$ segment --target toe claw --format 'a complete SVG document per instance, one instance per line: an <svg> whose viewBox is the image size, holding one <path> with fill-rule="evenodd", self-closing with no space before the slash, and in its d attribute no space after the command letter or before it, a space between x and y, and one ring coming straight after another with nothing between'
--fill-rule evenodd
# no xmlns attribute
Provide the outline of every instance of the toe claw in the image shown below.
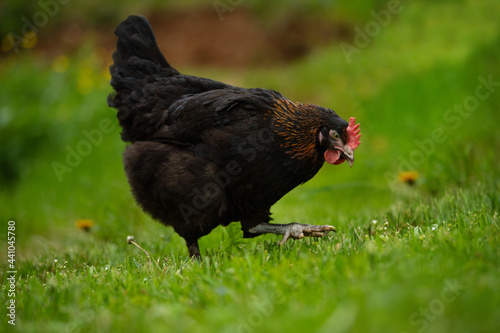
<svg viewBox="0 0 500 333"><path fill-rule="evenodd" d="M279 243L280 246L284 245L290 237L290 232L286 232L288 233L285 233L282 239Z"/></svg>

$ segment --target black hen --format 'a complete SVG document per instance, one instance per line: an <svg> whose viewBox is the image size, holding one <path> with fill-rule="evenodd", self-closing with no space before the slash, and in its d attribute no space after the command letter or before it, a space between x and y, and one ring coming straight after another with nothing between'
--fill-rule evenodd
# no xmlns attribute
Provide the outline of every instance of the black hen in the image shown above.
<svg viewBox="0 0 500 333"><path fill-rule="evenodd" d="M347 160L352 167L354 150L359 144L359 130L352 117L349 124L333 111L316 105L295 103L285 98L279 92L263 89L243 89L208 79L181 74L169 65L158 48L149 22L142 16L131 16L116 28L117 49L113 56L114 64L109 68L112 76L111 84L117 93L109 96L107 104L118 109L118 119L123 130L120 137L128 143L124 155L124 166L135 198L145 211L164 224L172 226L186 241L190 256L200 257L198 239L219 225L225 225L240 220L245 237L252 237L265 233L283 234L283 242L290 238L301 238L305 236L321 236L335 227L298 224L270 224L270 207L289 191L312 178L326 162L337 165Z"/></svg>

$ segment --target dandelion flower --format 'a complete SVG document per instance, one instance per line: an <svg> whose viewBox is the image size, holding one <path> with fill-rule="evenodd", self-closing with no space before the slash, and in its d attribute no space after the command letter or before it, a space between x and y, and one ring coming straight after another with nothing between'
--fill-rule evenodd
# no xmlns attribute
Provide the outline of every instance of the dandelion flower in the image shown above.
<svg viewBox="0 0 500 333"><path fill-rule="evenodd" d="M56 72L61 73L66 71L69 65L69 60L67 56L65 55L60 55L53 61L52 66L53 70Z"/></svg>
<svg viewBox="0 0 500 333"><path fill-rule="evenodd" d="M86 63L82 63L84 64L80 64L80 67L78 71L77 80L77 89L80 94L85 95L91 92L94 86L95 72L91 66L92 65L90 65Z"/></svg>
<svg viewBox="0 0 500 333"><path fill-rule="evenodd" d="M81 220L77 220L76 223L76 227L79 229L81 229L88 232L93 225L94 225L94 221L89 219L83 219Z"/></svg>
<svg viewBox="0 0 500 333"><path fill-rule="evenodd" d="M414 185L415 181L419 178L419 173L416 171L410 171L406 172L400 172L398 175L399 182L400 181L406 183L409 185Z"/></svg>
<svg viewBox="0 0 500 333"><path fill-rule="evenodd" d="M23 35L23 39L21 43L21 46L26 49L30 49L35 47L38 42L38 36L35 32L31 31L29 31Z"/></svg>

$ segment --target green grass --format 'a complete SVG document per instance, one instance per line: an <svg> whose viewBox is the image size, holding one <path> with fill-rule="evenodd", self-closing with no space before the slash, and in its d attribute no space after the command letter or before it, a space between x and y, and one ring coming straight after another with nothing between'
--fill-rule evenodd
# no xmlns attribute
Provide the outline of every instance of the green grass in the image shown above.
<svg viewBox="0 0 500 333"><path fill-rule="evenodd" d="M7 220L16 220L16 292L17 326L11 327L5 318L8 284L2 284L2 331L37 332L171 332L300 332L496 332L500 327L500 180L499 87L456 126L442 118L446 111L475 94L479 75L500 82L500 28L496 1L462 2L442 1L423 5L412 1L369 45L347 63L337 44L321 49L300 62L274 69L239 71L199 68L182 71L248 86L261 86L281 91L291 99L317 103L334 109L345 118L354 115L360 121L363 135L353 168L325 166L315 178L287 195L271 209L276 222L333 223L338 232L325 238L291 241L279 248L277 236L270 235L244 240L238 223L218 228L200 241L203 263L189 261L184 241L170 229L151 220L133 202L120 160L123 148L114 111L104 105L109 90L108 78L92 48L83 48L74 58L39 63L29 54L6 59L1 63L0 116L0 138L2 142L0 189L1 248L7 248ZM74 150L86 139L83 131L96 130L103 119L110 119L114 126L71 171L57 178L52 162L66 163L67 147ZM415 151L425 155L423 161L409 166L421 175L413 187L398 181L396 177ZM448 137L424 152L416 142L428 141L437 127ZM131 234L156 262L150 264L144 254L125 241ZM95 224L88 233L75 227L76 220L91 219ZM1 251L1 280L6 282L8 268L6 251Z"/></svg>

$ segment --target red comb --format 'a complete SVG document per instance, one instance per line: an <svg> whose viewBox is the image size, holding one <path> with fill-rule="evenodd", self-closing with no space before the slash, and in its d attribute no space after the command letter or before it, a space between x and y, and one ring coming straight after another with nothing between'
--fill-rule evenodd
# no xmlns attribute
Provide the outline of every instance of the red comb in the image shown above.
<svg viewBox="0 0 500 333"><path fill-rule="evenodd" d="M351 117L349 121L349 124L346 130L348 135L348 144L352 150L356 149L359 145L360 143L359 139L361 136L359 127L360 125L359 124L355 124L355 118Z"/></svg>

